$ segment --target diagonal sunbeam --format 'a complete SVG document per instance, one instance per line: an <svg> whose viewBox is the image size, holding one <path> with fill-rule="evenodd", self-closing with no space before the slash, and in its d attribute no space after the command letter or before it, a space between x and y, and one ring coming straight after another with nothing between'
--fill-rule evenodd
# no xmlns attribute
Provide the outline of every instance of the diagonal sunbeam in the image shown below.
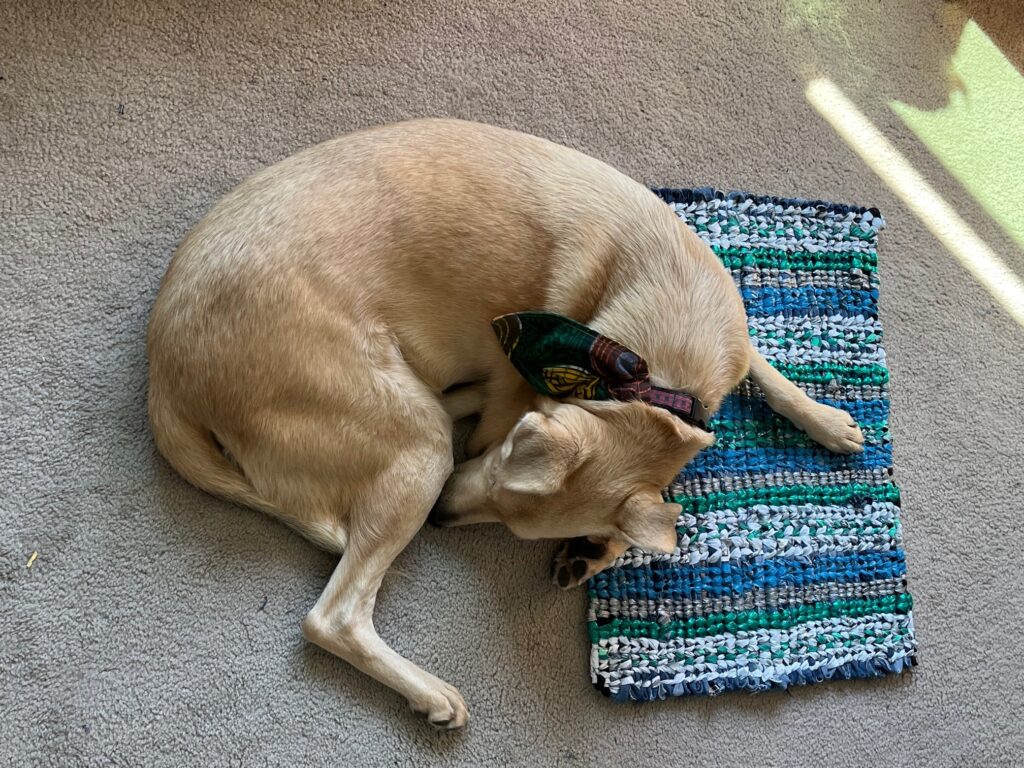
<svg viewBox="0 0 1024 768"><path fill-rule="evenodd" d="M817 78L808 84L805 94L808 101L863 160L922 221L935 236L1018 323L1024 327L1024 284L958 214L910 164L903 156L857 108L832 81L826 78Z"/></svg>

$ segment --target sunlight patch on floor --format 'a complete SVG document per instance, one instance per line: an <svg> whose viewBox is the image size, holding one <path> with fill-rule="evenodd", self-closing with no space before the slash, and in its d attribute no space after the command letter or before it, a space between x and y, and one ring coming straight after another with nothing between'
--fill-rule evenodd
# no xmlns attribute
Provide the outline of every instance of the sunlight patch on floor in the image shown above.
<svg viewBox="0 0 1024 768"><path fill-rule="evenodd" d="M805 93L808 101L863 160L921 220L940 241L1015 320L1024 327L1024 284L958 214L830 79L818 78L809 82Z"/></svg>
<svg viewBox="0 0 1024 768"><path fill-rule="evenodd" d="M934 111L923 111L898 101L890 101L890 106L916 136L1016 242L1024 248L1024 78L974 21L967 21L950 65L958 87L950 93L948 105Z"/></svg>

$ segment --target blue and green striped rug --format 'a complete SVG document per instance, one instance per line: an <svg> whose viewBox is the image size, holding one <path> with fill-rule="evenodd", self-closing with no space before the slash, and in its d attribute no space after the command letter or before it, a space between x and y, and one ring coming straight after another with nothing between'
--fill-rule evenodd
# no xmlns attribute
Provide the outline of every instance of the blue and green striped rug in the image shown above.
<svg viewBox="0 0 1024 768"><path fill-rule="evenodd" d="M747 309L751 339L772 364L816 399L851 412L867 438L863 454L833 455L769 409L752 383L746 383L728 397L712 424L717 442L683 470L666 494L684 507L678 524L679 544L674 554L653 556L633 550L588 583L592 679L601 690L617 700L645 700L739 689L759 690L833 679L874 677L912 667L916 651L901 534L899 492L892 480L887 370L878 315L877 234L885 223L877 210L832 203L700 190L655 190L725 263L740 289Z"/></svg>

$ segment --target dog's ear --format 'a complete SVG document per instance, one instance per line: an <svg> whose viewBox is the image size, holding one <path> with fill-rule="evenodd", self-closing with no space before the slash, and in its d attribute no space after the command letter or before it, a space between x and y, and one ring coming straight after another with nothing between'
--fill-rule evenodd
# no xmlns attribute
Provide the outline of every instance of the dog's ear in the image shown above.
<svg viewBox="0 0 1024 768"><path fill-rule="evenodd" d="M580 446L570 431L558 416L557 409L570 408L575 406L559 405L551 415L536 411L531 411L521 418L506 438L501 448L499 460L495 473L495 480L505 490L519 493L543 496L553 494L561 488L570 474L580 465L582 458Z"/></svg>
<svg viewBox="0 0 1024 768"><path fill-rule="evenodd" d="M647 551L667 554L673 552L677 543L676 523L682 508L680 504L663 502L658 494L634 495L624 505L620 515L618 526L623 536L629 543Z"/></svg>
<svg viewBox="0 0 1024 768"><path fill-rule="evenodd" d="M657 426L651 428L652 433L657 434L662 442L664 453L675 455L677 461L681 461L680 466L691 460L699 451L711 446L714 442L714 435L679 418L660 408L647 408L647 416L657 422Z"/></svg>

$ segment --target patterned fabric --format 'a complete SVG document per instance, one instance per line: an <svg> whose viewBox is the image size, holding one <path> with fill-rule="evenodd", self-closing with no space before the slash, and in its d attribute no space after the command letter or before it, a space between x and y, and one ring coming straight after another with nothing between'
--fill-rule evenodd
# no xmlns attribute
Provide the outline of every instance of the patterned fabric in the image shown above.
<svg viewBox="0 0 1024 768"><path fill-rule="evenodd" d="M554 398L571 397L593 400L641 400L668 411L706 430L708 413L706 407L696 398L684 392L653 386L650 381L647 365L641 356L615 341L574 320L551 312L529 311L503 315L492 320L492 326L505 353L519 372L537 391Z"/></svg>
<svg viewBox="0 0 1024 768"><path fill-rule="evenodd" d="M874 677L913 666L916 651L901 535L899 491L892 481L887 371L877 310L876 239L884 222L877 210L827 203L763 197L703 190L655 190L729 267L746 303L751 340L774 366L819 401L847 410L859 421L866 439L864 452L847 457L829 453L767 407L755 386L747 382L730 395L710 423L718 441L688 465L665 494L682 505L677 550L668 556L631 550L588 583L593 683L616 700L649 700L738 689L757 690L835 679Z"/></svg>

